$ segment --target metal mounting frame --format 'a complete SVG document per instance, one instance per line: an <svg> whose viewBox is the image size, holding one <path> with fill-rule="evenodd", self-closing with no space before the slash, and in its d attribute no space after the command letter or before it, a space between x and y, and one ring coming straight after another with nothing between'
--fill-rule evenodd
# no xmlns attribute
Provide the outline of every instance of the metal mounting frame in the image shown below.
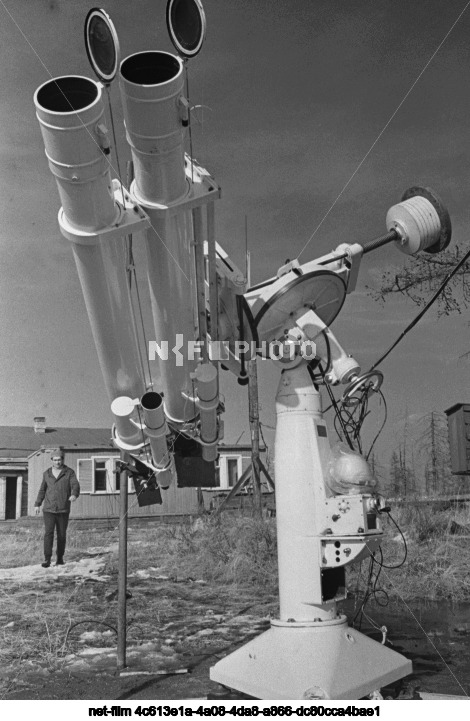
<svg viewBox="0 0 470 721"><path fill-rule="evenodd" d="M139 197L134 180L131 189L132 197L142 206L151 209L154 214L162 217L175 215L185 210L192 210L208 204L221 197L221 191L218 185L204 168L194 163L189 156L185 153L185 171L188 187L187 195L169 204L162 204L152 203Z"/></svg>
<svg viewBox="0 0 470 721"><path fill-rule="evenodd" d="M69 223L62 207L59 209L58 219L61 231L65 238L74 243L82 245L93 245L98 244L102 238L111 239L120 238L124 235L142 230L150 227L151 223L149 217L141 207L136 204L129 193L117 180L113 179L113 191L117 209L117 215L114 224L101 230L89 232L78 229ZM125 206L122 205L122 193L124 196Z"/></svg>

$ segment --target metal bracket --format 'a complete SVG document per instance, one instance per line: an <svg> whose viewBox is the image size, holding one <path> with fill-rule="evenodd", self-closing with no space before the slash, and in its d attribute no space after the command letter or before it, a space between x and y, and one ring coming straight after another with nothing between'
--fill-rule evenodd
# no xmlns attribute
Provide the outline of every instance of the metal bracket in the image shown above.
<svg viewBox="0 0 470 721"><path fill-rule="evenodd" d="M362 245L358 244L345 244L338 245L334 252L339 255L345 253L348 257L342 261L342 265L347 265L349 272L347 282L347 289L346 291L348 294L354 291L356 286L361 262L364 249Z"/></svg>
<svg viewBox="0 0 470 721"><path fill-rule="evenodd" d="M136 190L135 180L131 187L131 191L136 201L144 207L151 209L155 215L163 217L175 215L179 213L183 210L189 210L206 205L221 197L221 192L220 188L209 174L207 170L200 166L191 159L189 155L185 154L185 172L188 186L188 190L185 196L169 204L151 203L140 198Z"/></svg>
<svg viewBox="0 0 470 721"><path fill-rule="evenodd" d="M63 208L59 209L58 219L61 231L65 238L74 243L82 245L95 245L99 243L101 239L114 239L121 238L125 235L139 231L150 227L151 223L149 217L141 207L137 205L129 193L117 180L113 179L113 190L117 211L117 215L114 224L98 231L85 231L78 229L70 224L65 216ZM125 206L122 205L122 196L124 196Z"/></svg>
<svg viewBox="0 0 470 721"><path fill-rule="evenodd" d="M295 260L289 261L278 269L277 274L276 273L278 279L291 271L297 272L301 276L303 273L298 259L293 259Z"/></svg>

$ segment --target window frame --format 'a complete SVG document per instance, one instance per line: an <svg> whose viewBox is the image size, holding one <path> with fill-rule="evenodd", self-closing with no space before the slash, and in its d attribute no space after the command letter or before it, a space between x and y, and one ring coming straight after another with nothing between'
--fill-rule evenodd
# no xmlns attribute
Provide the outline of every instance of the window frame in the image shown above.
<svg viewBox="0 0 470 721"><path fill-rule="evenodd" d="M230 490L234 487L229 485L228 466L228 460L237 460L237 480L241 477L243 465L243 454L239 453L231 453L223 454L221 453L219 458L220 476L220 484L219 488L225 490Z"/></svg>
<svg viewBox="0 0 470 721"><path fill-rule="evenodd" d="M92 489L89 495L114 495L120 493L119 489L116 489L116 475L114 474L115 466L115 461L120 459L120 455L98 455L89 457L92 463ZM105 461L106 479L106 490L96 490L95 481L96 461Z"/></svg>

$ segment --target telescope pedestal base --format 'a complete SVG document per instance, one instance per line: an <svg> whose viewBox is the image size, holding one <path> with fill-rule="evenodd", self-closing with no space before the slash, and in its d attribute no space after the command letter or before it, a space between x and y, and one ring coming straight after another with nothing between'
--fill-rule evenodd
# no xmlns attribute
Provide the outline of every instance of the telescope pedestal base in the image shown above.
<svg viewBox="0 0 470 721"><path fill-rule="evenodd" d="M211 680L260 700L351 699L359 699L412 673L412 663L394 651L351 628L345 623L327 623L309 626L274 625L268 630L216 664L210 671Z"/></svg>

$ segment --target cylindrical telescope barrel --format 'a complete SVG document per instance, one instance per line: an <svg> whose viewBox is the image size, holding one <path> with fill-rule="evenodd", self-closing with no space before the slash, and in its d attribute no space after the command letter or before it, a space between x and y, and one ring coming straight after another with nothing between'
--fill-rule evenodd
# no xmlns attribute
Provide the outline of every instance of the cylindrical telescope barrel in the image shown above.
<svg viewBox="0 0 470 721"><path fill-rule="evenodd" d="M202 456L205 461L215 461L217 457L218 427L217 420L217 408L219 403L218 392L218 377L216 368L211 363L203 363L198 366L196 370L195 377L197 385L198 401L198 407L200 411L200 418L201 440L204 442Z"/></svg>
<svg viewBox="0 0 470 721"><path fill-rule="evenodd" d="M131 147L134 163L135 180L141 202L159 203L168 204L184 196L188 191L184 168L184 134L180 106L184 82L182 61L178 57L165 52L151 51L137 53L126 58L121 65L120 81L125 120L127 139Z"/></svg>
<svg viewBox="0 0 470 721"><path fill-rule="evenodd" d="M50 169L56 179L65 217L72 226L79 230L94 232L105 228L115 221L119 211L114 201L109 163L100 147L101 137L98 126L104 126L104 110L101 85L85 77L79 76L65 76L48 81L39 87L35 94L34 99Z"/></svg>
<svg viewBox="0 0 470 721"><path fill-rule="evenodd" d="M145 434L149 439L153 462L154 466L160 471L157 475L157 481L161 488L166 488L170 485L172 478L171 458L168 447L166 437L168 433L168 429L163 410L163 400L162 395L156 392L150 391L144 394L141 399L141 406L146 427Z"/></svg>
<svg viewBox="0 0 470 721"><path fill-rule="evenodd" d="M127 396L121 396L114 399L110 406L115 420L115 424L118 440L129 446L135 446L142 443L143 432L130 420L135 413L135 401Z"/></svg>
<svg viewBox="0 0 470 721"><path fill-rule="evenodd" d="M137 202L143 205L151 221L151 227L146 232L146 242L148 277L156 340L158 344L166 342L170 351L167 358L157 358L166 416L177 423L191 420L198 414L194 404L186 399L192 395L191 373L196 369L197 358L191 361L188 344L197 337L197 321L194 286L193 232L191 211L178 209L178 202L188 193L184 162L184 129L180 109L183 87L183 65L180 59L168 53L155 51L133 54L121 63L120 82L127 135L133 152L135 180L132 186L132 192Z"/></svg>
<svg viewBox="0 0 470 721"><path fill-rule="evenodd" d="M114 199L108 162L100 146L100 140L106 132L103 122L104 112L101 85L87 78L78 76L67 76L48 81L36 91L34 98L50 168L56 179L63 208L64 219L70 228L77 230L77 242L71 242L91 327L108 396L111 402L118 396L140 397L145 389L139 370L138 342L133 319L129 290L126 275L126 240L124 236L112 239L99 234L114 225L120 211ZM80 233L89 234L84 245L81 241Z"/></svg>

